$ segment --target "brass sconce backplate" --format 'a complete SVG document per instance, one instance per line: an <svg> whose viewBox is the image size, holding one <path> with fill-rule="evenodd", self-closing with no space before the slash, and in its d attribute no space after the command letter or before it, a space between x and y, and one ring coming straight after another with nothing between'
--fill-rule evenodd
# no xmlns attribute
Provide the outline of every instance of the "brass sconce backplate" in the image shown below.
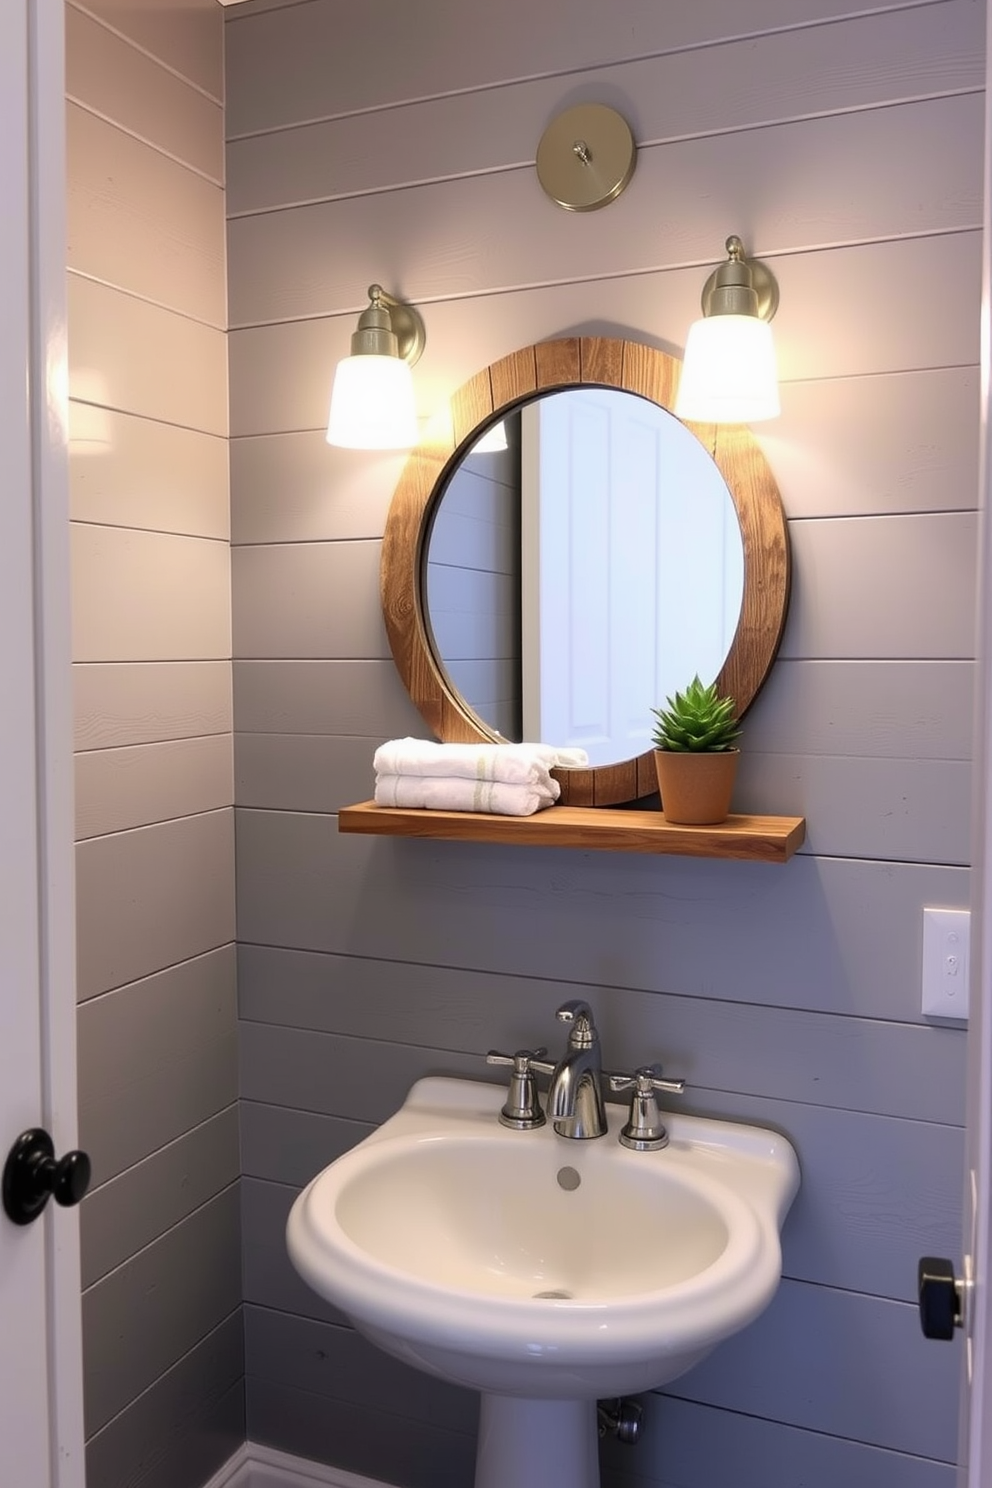
<svg viewBox="0 0 992 1488"><path fill-rule="evenodd" d="M779 303L779 286L770 269L757 259L743 257L740 239L734 235L727 239L728 253L732 244L737 244L741 261L746 264L750 274L750 284L757 297L757 313L760 320L771 321L776 313ZM701 306L705 317L711 314L714 295L719 286L721 270L727 266L722 264L706 279L701 296Z"/></svg>
<svg viewBox="0 0 992 1488"><path fill-rule="evenodd" d="M636 158L636 148L630 128L620 114L605 105L585 104L566 109L553 120L542 135L537 152L536 165L540 184L549 197L560 206L569 211L593 211L608 204L619 196L632 176Z"/></svg>

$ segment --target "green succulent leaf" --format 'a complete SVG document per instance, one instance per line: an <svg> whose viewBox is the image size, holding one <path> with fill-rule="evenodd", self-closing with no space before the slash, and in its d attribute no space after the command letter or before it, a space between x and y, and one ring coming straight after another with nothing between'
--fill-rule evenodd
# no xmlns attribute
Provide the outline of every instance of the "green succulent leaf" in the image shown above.
<svg viewBox="0 0 992 1488"><path fill-rule="evenodd" d="M653 733L653 742L656 749L703 752L719 752L734 748L741 733L733 698L717 694L716 683L704 686L697 674L684 690L666 699L666 708L652 709L656 722Z"/></svg>

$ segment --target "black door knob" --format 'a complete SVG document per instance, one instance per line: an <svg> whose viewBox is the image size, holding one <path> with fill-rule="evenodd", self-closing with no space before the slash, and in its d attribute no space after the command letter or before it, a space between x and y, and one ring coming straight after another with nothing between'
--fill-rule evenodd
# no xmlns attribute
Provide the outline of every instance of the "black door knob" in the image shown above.
<svg viewBox="0 0 992 1488"><path fill-rule="evenodd" d="M961 1293L951 1260L937 1257L922 1257L918 1269L918 1288L920 1316L923 1333L927 1338L947 1341L953 1339L955 1328L962 1325Z"/></svg>
<svg viewBox="0 0 992 1488"><path fill-rule="evenodd" d="M10 1220L19 1225L29 1224L40 1215L51 1195L62 1206L70 1207L79 1203L88 1189L91 1175L90 1159L84 1151L71 1151L57 1161L54 1154L54 1146L48 1133L42 1129L30 1129L20 1135L9 1152L2 1175L2 1202L4 1211Z"/></svg>

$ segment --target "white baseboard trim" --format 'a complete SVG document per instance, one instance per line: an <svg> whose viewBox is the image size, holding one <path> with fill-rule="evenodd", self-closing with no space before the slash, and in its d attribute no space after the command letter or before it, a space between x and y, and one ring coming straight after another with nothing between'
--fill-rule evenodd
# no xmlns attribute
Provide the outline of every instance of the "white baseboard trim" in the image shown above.
<svg viewBox="0 0 992 1488"><path fill-rule="evenodd" d="M238 1449L223 1467L205 1484L203 1488L390 1488L390 1486L367 1478L248 1442Z"/></svg>
<svg viewBox="0 0 992 1488"><path fill-rule="evenodd" d="M211 1478L203 1488L241 1488L245 1480L244 1474L248 1463L248 1447L246 1443L238 1448L232 1456Z"/></svg>

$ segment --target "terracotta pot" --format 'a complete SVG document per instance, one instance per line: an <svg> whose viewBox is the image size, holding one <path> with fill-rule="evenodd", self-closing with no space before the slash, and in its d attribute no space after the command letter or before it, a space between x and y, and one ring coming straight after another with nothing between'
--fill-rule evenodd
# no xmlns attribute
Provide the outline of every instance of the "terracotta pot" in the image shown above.
<svg viewBox="0 0 992 1488"><path fill-rule="evenodd" d="M729 811L740 752L735 749L716 752L701 752L661 750L654 751L662 808L666 819L674 824L695 825L717 824L725 820Z"/></svg>

